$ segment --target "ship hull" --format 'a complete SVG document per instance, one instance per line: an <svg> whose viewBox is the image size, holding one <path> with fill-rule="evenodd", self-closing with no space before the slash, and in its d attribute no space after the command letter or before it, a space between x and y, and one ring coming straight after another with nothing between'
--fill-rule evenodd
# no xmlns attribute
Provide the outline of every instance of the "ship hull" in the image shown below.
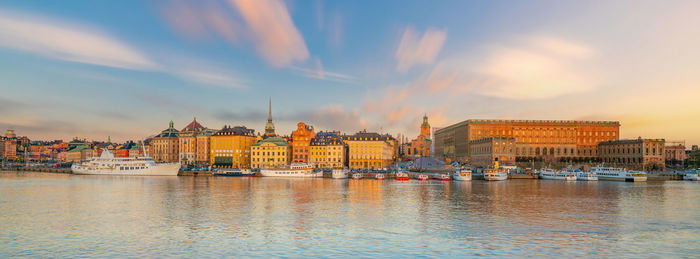
<svg viewBox="0 0 700 259"><path fill-rule="evenodd" d="M75 166L72 167L72 173L80 175L118 175L141 176L177 176L177 175L181 166L177 163L170 164L162 164L148 167L148 168L133 170L121 170L105 168L100 168L92 169L82 168Z"/></svg>

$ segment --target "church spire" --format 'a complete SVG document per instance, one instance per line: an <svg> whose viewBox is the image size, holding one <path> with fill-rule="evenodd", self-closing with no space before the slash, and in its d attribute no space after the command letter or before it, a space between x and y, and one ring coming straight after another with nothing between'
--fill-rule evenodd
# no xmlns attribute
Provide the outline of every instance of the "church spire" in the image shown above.
<svg viewBox="0 0 700 259"><path fill-rule="evenodd" d="M271 98L270 96L269 103L269 107L268 118L268 122L271 122L272 121L271 112Z"/></svg>
<svg viewBox="0 0 700 259"><path fill-rule="evenodd" d="M265 138L269 137L273 137L276 136L275 132L275 128L273 122L272 123L271 108L271 98L270 96L269 104L268 119L267 123L265 127L265 132L264 136Z"/></svg>

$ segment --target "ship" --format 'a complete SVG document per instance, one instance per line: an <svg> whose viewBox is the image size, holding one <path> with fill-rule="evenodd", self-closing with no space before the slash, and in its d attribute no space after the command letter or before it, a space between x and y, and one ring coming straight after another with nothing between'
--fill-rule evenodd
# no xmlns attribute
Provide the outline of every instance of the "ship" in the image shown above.
<svg viewBox="0 0 700 259"><path fill-rule="evenodd" d="M629 171L625 169L611 167L597 166L592 168L591 172L596 174L599 180L619 181L634 182L640 182L647 181L647 173L642 171Z"/></svg>
<svg viewBox="0 0 700 259"><path fill-rule="evenodd" d="M260 170L260 174L265 177L322 177L322 172L313 172L313 164L303 163L292 163L291 165L283 167L275 168L264 168Z"/></svg>
<svg viewBox="0 0 700 259"><path fill-rule="evenodd" d="M147 156L139 157L132 157L116 158L109 150L104 149L99 157L94 157L82 163L74 163L71 168L73 174L90 175L122 175L145 176L175 176L179 173L180 163L156 163L152 158Z"/></svg>

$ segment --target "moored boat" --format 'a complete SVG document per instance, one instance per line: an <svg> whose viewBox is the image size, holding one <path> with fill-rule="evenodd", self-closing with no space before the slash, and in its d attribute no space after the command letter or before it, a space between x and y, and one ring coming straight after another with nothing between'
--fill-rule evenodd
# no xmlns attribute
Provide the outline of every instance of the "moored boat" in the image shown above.
<svg viewBox="0 0 700 259"><path fill-rule="evenodd" d="M588 171L587 171L576 170L572 172L576 175L576 180L581 181L597 181L598 179L597 175L595 173Z"/></svg>
<svg viewBox="0 0 700 259"><path fill-rule="evenodd" d="M597 166L592 168L592 173L595 173L599 180L620 181L634 182L647 181L647 176L646 172L640 171L629 171L625 169L610 167Z"/></svg>
<svg viewBox="0 0 700 259"><path fill-rule="evenodd" d="M283 167L277 168L264 168L260 170L261 175L267 177L322 177L322 172L313 172L313 164L301 163L292 163L291 165Z"/></svg>
<svg viewBox="0 0 700 259"><path fill-rule="evenodd" d="M489 181L500 181L507 180L508 176L507 172L503 169L499 169L495 168L497 169L485 169L484 172L484 180Z"/></svg>
<svg viewBox="0 0 700 259"><path fill-rule="evenodd" d="M250 177L255 176L255 173L253 172L249 169L226 169L228 170L223 170L213 173L214 176L237 177L244 176Z"/></svg>
<svg viewBox="0 0 700 259"><path fill-rule="evenodd" d="M468 169L460 169L462 170L457 170L453 173L452 178L457 181L471 181L472 179L472 170Z"/></svg>
<svg viewBox="0 0 700 259"><path fill-rule="evenodd" d="M395 180L409 180L409 175L404 172L401 170L399 170L395 175Z"/></svg>
<svg viewBox="0 0 700 259"><path fill-rule="evenodd" d="M417 180L427 180L430 178L427 175L423 174L418 174L416 177Z"/></svg>
<svg viewBox="0 0 700 259"><path fill-rule="evenodd" d="M331 177L335 179L344 179L348 178L348 170L344 168L335 168L337 169L332 169L331 173Z"/></svg>
<svg viewBox="0 0 700 259"><path fill-rule="evenodd" d="M352 179L361 179L363 178L363 174L358 172L359 173L353 173L352 175Z"/></svg>
<svg viewBox="0 0 700 259"><path fill-rule="evenodd" d="M449 174L441 174L439 177L441 181L451 181L452 179Z"/></svg>
<svg viewBox="0 0 700 259"><path fill-rule="evenodd" d="M560 171L556 171L552 169L542 169L544 170L540 170L539 175L541 179L554 180L572 181L576 181L576 177L574 173L572 172Z"/></svg>
<svg viewBox="0 0 700 259"><path fill-rule="evenodd" d="M697 181L699 181L700 179L700 174L699 170L695 169L697 170L686 172L683 177L684 180Z"/></svg>
<svg viewBox="0 0 700 259"><path fill-rule="evenodd" d="M376 173L375 175L375 179L379 180L383 180L385 179L385 175L382 173Z"/></svg>
<svg viewBox="0 0 700 259"><path fill-rule="evenodd" d="M147 156L132 158L127 157L121 158L116 158L109 150L104 149L99 157L94 157L87 161L82 163L74 163L71 167L73 174L96 175L123 175L146 176L175 176L179 173L180 163L156 163L152 158Z"/></svg>

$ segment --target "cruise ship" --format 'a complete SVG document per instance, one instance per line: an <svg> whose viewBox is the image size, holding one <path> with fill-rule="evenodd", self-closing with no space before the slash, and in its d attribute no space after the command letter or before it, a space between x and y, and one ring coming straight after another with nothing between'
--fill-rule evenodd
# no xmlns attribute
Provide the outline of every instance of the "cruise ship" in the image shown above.
<svg viewBox="0 0 700 259"><path fill-rule="evenodd" d="M290 165L285 167L277 168L264 168L260 170L260 174L265 177L322 177L322 171L316 172L313 171L313 164L303 163L293 163Z"/></svg>
<svg viewBox="0 0 700 259"><path fill-rule="evenodd" d="M629 171L625 169L610 167L597 166L592 168L591 172L596 174L599 180L620 181L634 182L647 181L647 173L640 171Z"/></svg>
<svg viewBox="0 0 700 259"><path fill-rule="evenodd" d="M539 172L539 174L540 178L544 179L553 180L576 181L576 176L573 172L561 171L557 171L550 169L544 169Z"/></svg>
<svg viewBox="0 0 700 259"><path fill-rule="evenodd" d="M87 161L82 163L74 163L71 168L73 174L94 175L123 175L146 176L176 176L180 168L180 163L156 163L151 157L123 158L116 158L109 150L104 149L100 157L94 157Z"/></svg>

